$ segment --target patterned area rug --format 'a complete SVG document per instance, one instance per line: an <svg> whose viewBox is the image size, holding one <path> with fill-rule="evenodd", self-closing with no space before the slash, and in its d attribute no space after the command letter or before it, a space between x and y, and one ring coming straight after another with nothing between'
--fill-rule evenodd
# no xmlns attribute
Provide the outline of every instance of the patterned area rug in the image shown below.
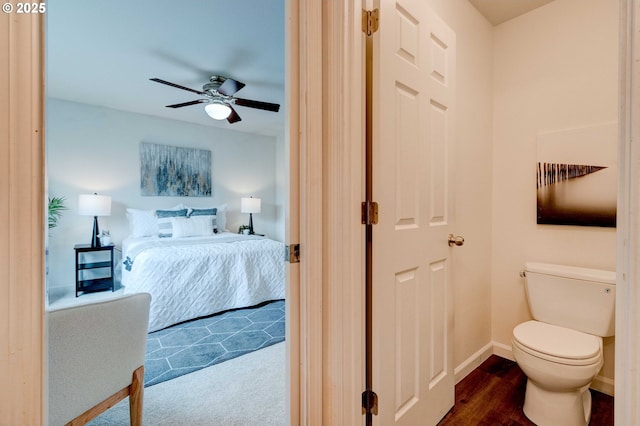
<svg viewBox="0 0 640 426"><path fill-rule="evenodd" d="M169 380L283 341L285 337L285 300L278 300L253 307L234 310L183 323L148 334L145 364L145 387Z"/></svg>

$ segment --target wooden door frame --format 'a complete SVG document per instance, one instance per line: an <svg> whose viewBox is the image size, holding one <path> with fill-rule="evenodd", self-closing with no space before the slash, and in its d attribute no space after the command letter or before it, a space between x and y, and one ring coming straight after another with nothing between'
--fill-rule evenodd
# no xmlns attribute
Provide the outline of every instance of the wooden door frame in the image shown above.
<svg viewBox="0 0 640 426"><path fill-rule="evenodd" d="M300 234L301 252L300 275L300 411L297 417L292 410L293 425L356 425L364 421L361 411L361 394L364 389L363 270L364 228L360 222L360 202L363 198L363 128L364 112L362 8L362 2L326 2L289 0L292 12L298 12L298 22L293 25L299 32L297 51L298 57L289 62L291 73L291 135L299 136ZM289 49L293 59L295 49Z"/></svg>
<svg viewBox="0 0 640 426"><path fill-rule="evenodd" d="M640 420L640 342L638 335L638 326L640 319L640 241L640 0L620 0L620 38L619 73L620 77L619 96L619 124L618 165L619 169L618 184L617 258L615 370L615 420L618 425L638 424Z"/></svg>
<svg viewBox="0 0 640 426"><path fill-rule="evenodd" d="M362 10L366 0L344 2L324 1L323 18L323 123L323 207L324 247L322 253L324 279L323 350L324 354L323 394L324 398L322 423L314 422L309 424L337 425L364 425L361 396L365 388L364 272L365 228L361 221L361 202L365 200L364 162L365 76L364 62L365 36L362 30Z"/></svg>
<svg viewBox="0 0 640 426"><path fill-rule="evenodd" d="M289 265L289 272L297 271L299 275L299 288L289 288L289 306L293 305L297 312L290 312L287 354L289 362L290 419L292 425L312 425L322 418L323 393L322 388L323 361L322 343L322 288L323 284L322 265L323 230L322 187L322 32L322 3L311 0L286 0L287 47L286 58L287 79L289 91L287 95L289 116L288 140L291 159L291 189L299 204L299 224L290 226L288 239L289 243L299 242L301 246L301 260L299 265Z"/></svg>
<svg viewBox="0 0 640 426"><path fill-rule="evenodd" d="M0 389L0 424L44 424L44 352L45 342L43 321L44 305L44 204L43 69L44 62L43 37L44 18L37 15L18 15L2 12L0 16L0 97L0 339L0 375L3 379L3 385Z"/></svg>

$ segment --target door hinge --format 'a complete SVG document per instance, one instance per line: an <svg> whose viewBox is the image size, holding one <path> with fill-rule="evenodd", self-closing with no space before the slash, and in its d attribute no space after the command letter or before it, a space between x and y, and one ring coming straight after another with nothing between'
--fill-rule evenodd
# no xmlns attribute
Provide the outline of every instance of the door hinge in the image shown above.
<svg viewBox="0 0 640 426"><path fill-rule="evenodd" d="M285 261L289 262L290 263L299 263L300 261L300 244L292 244L290 245L286 245L285 248Z"/></svg>
<svg viewBox="0 0 640 426"><path fill-rule="evenodd" d="M362 202L362 219L361 217L362 224L369 225L378 224L378 206L377 202L367 201Z"/></svg>
<svg viewBox="0 0 640 426"><path fill-rule="evenodd" d="M370 389L366 389L362 394L362 414L371 413L378 416L378 397L376 393Z"/></svg>
<svg viewBox="0 0 640 426"><path fill-rule="evenodd" d="M367 36L371 36L378 30L379 24L379 10L377 8L371 11L365 10L362 11L362 28L363 32L365 32Z"/></svg>

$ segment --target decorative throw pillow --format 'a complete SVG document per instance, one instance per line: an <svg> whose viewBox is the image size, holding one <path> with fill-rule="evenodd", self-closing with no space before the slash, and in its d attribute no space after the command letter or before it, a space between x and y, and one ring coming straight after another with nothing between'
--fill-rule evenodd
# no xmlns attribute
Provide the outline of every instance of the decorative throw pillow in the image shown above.
<svg viewBox="0 0 640 426"><path fill-rule="evenodd" d="M210 227L214 233L218 232L216 213L217 215L217 208L200 209L194 208L189 211L189 218L196 217L206 217L209 221Z"/></svg>
<svg viewBox="0 0 640 426"><path fill-rule="evenodd" d="M127 208L127 213L126 215L129 222L131 237L145 237L158 235L158 225L154 210L143 210Z"/></svg>
<svg viewBox="0 0 640 426"><path fill-rule="evenodd" d="M173 230L172 222L172 218L179 217L185 217L186 219L188 209L182 209L180 210L156 210L157 223L158 227L158 235L161 237L171 237Z"/></svg>
<svg viewBox="0 0 640 426"><path fill-rule="evenodd" d="M209 236L213 234L210 221L209 216L196 216L194 217L174 217L170 219L173 227L173 238L191 237L200 236Z"/></svg>
<svg viewBox="0 0 640 426"><path fill-rule="evenodd" d="M190 212L189 211L189 216L201 216L210 215L215 216L217 212L217 208L210 208L204 209L192 208Z"/></svg>

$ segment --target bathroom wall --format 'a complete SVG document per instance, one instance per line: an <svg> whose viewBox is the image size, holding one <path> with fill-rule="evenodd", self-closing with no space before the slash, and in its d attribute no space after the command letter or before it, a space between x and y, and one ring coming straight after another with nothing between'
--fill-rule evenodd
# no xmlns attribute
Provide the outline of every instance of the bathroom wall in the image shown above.
<svg viewBox="0 0 640 426"><path fill-rule="evenodd" d="M522 280L518 275L525 261L538 261L614 270L616 265L615 229L593 227L536 225L536 197L535 170L538 133L617 122L618 48L618 2L590 0L557 0L545 6L494 28L493 128L494 132L493 159L492 307L492 336L502 352L508 354L511 347L511 333L514 326L530 318ZM611 385L614 375L614 338L605 339L605 365L600 374L605 385Z"/></svg>
<svg viewBox="0 0 640 426"><path fill-rule="evenodd" d="M472 368L475 355L491 344L491 238L492 108L493 28L468 1L430 0L430 7L456 32L457 52L456 147L454 153L454 186L455 200L454 213L455 233L465 238L464 246L452 249L455 315L454 357L456 372L468 363Z"/></svg>

